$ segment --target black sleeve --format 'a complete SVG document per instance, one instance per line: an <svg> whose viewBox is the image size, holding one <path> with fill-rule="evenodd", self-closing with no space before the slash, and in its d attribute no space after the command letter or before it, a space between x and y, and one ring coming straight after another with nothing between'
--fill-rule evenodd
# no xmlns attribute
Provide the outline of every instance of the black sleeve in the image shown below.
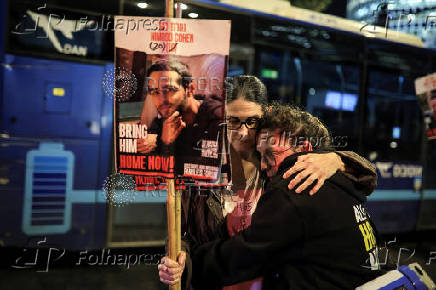
<svg viewBox="0 0 436 290"><path fill-rule="evenodd" d="M191 282L192 276L192 266L191 253L189 241L188 241L183 238L182 237L181 244L181 250L186 252L186 256L185 267L184 271L182 275L181 288L184 290L190 289Z"/></svg>
<svg viewBox="0 0 436 290"><path fill-rule="evenodd" d="M265 266L273 262L272 256L279 255L281 251L287 250L304 236L303 220L298 213L296 208L287 195L289 190L272 190L264 193L260 199L252 219L252 223L250 227L229 239L222 239L213 241L192 250L193 284L195 288L208 289L214 286L222 286L231 285L239 282L253 279L261 276ZM287 229L292 225L292 230Z"/></svg>
<svg viewBox="0 0 436 290"><path fill-rule="evenodd" d="M148 133L153 134L160 134L161 129L162 125L161 126L161 122L157 117L153 119L151 124L150 125L148 129Z"/></svg>
<svg viewBox="0 0 436 290"><path fill-rule="evenodd" d="M335 151L341 158L345 165L346 169L343 174L364 189L365 195L369 195L376 189L377 183L377 174L375 166L369 161L356 153L352 151Z"/></svg>
<svg viewBox="0 0 436 290"><path fill-rule="evenodd" d="M170 144L166 145L166 144L162 142L161 138L162 134L163 122L165 121L162 119L158 119L158 117L154 118L148 130L148 133L155 134L157 134L157 146L154 152L154 153L159 155L170 156L174 155L175 146L174 142Z"/></svg>
<svg viewBox="0 0 436 290"><path fill-rule="evenodd" d="M182 281L181 285L182 290L186 290L190 289L192 274L191 248L194 247L194 242L192 237L188 228L188 223L190 220L189 213L191 209L192 204L191 203L191 196L190 191L182 190L181 201L182 201L181 206L181 235L182 233L181 242L181 250L186 252L186 257L185 268L182 277Z"/></svg>

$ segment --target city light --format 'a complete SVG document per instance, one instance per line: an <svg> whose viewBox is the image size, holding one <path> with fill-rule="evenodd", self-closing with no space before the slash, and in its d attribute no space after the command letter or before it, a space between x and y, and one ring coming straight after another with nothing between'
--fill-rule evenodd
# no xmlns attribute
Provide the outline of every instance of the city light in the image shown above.
<svg viewBox="0 0 436 290"><path fill-rule="evenodd" d="M144 9L148 7L148 3L142 2L138 2L137 5L139 8Z"/></svg>
<svg viewBox="0 0 436 290"><path fill-rule="evenodd" d="M188 6L186 4L182 3L181 4L181 9L184 10L188 9ZM175 4L175 8L177 8L177 4Z"/></svg>

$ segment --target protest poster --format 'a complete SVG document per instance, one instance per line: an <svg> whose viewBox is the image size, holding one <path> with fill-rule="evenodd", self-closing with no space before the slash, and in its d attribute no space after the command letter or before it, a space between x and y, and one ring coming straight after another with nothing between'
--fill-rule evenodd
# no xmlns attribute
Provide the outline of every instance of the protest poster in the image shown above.
<svg viewBox="0 0 436 290"><path fill-rule="evenodd" d="M200 20L173 18L116 16L114 21L115 33L114 148L117 172L134 176L137 190L147 190L150 185L161 184L165 178L176 178L176 184L182 180L192 180L207 183L216 183L227 178L229 172L224 172L222 164L226 162L225 130L224 121L225 99L224 81L226 76L230 42L230 20Z"/></svg>
<svg viewBox="0 0 436 290"><path fill-rule="evenodd" d="M427 140L436 139L436 73L415 79L415 88L418 99L422 110L424 115L424 119L427 126L426 128Z"/></svg>

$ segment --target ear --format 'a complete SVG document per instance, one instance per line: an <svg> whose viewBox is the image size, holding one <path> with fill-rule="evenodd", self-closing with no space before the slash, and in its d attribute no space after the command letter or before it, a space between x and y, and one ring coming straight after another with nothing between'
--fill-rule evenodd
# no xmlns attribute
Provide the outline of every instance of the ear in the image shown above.
<svg viewBox="0 0 436 290"><path fill-rule="evenodd" d="M308 152L313 151L312 145L311 142L310 142L306 140L306 141L303 142L302 148L304 152Z"/></svg>

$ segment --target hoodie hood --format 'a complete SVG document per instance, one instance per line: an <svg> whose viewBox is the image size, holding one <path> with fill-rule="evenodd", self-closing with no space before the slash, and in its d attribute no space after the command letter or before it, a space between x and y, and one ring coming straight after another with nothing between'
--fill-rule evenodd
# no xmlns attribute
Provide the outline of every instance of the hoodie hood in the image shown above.
<svg viewBox="0 0 436 290"><path fill-rule="evenodd" d="M366 201L366 197L364 189L356 183L349 179L339 171L332 176L325 182L330 182L341 188L350 195L357 199L362 203ZM324 153L330 153L323 151L313 151L309 152L300 152L293 154L289 156L285 159L283 161L279 166L277 174L274 178L280 178L281 180L283 174L297 162L298 156L305 155L309 153L321 154ZM297 174L297 172L287 179L287 183L294 178Z"/></svg>

